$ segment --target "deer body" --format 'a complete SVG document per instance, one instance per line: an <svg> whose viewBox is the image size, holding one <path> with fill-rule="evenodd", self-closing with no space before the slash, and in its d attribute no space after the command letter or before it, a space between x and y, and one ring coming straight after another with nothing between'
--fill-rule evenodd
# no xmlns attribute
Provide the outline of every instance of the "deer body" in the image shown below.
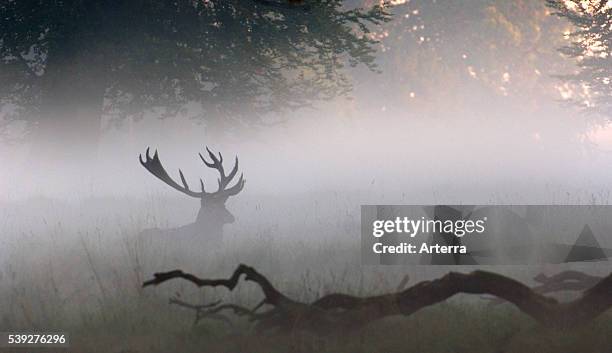
<svg viewBox="0 0 612 353"><path fill-rule="evenodd" d="M207 161L200 153L199 155L202 161L207 167L218 170L220 176L218 180L218 190L214 192L205 191L204 182L200 178L200 185L201 191L196 192L190 189L184 176L179 168L179 174L182 186L172 179L161 164L157 150L151 158L148 147L144 159L141 154L139 158L140 162L145 169L162 181L173 188L189 196L200 199L201 206L195 222L181 227L168 229L154 229L143 232L140 237L153 239L159 237L167 238L171 241L180 238L195 242L201 240L207 243L221 243L223 236L223 226L234 222L235 218L227 209L225 205L228 198L237 194L243 189L245 182L242 173L239 179L233 186L229 186L238 171L238 158L236 157L234 166L227 176L223 166L223 158L221 154L216 155L207 148L206 149L212 162Z"/></svg>

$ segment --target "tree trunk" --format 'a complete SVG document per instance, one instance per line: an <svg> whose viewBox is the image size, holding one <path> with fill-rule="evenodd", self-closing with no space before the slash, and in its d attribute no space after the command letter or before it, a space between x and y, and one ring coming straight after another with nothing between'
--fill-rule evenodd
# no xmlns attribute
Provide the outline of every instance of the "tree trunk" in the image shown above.
<svg viewBox="0 0 612 353"><path fill-rule="evenodd" d="M101 131L101 119L103 107L105 88L103 71L95 55L86 53L74 53L50 56L45 69L41 108L32 130L32 144L31 159L33 163L43 166L63 164L78 166L95 159Z"/></svg>

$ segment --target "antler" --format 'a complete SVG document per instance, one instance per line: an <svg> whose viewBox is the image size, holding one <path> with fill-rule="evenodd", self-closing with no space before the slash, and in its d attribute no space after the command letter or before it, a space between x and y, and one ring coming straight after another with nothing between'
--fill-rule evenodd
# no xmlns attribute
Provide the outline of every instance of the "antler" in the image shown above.
<svg viewBox="0 0 612 353"><path fill-rule="evenodd" d="M245 181L242 173L236 184L228 188L229 184L236 175L238 171L238 158L236 155L234 166L228 175L226 175L223 165L223 158L221 153L219 151L218 157L206 146L207 151L213 162L209 162L202 156L201 152L199 155L204 164L208 167L215 169L219 172L220 176L218 179L218 190L214 194L220 197L229 197L237 194L244 188Z"/></svg>
<svg viewBox="0 0 612 353"><path fill-rule="evenodd" d="M142 155L139 155L139 159L142 166L146 168L149 172L168 185L181 192L193 197L201 198L207 194L204 191L204 185L202 179L200 179L201 188L201 192L197 192L190 190L182 171L179 168L179 174L183 185L181 186L170 177L161 163L159 159L157 149L151 159L149 150L151 149L147 148L145 157L147 158L144 161Z"/></svg>
<svg viewBox="0 0 612 353"><path fill-rule="evenodd" d="M187 195L198 198L212 197L219 198L226 198L237 194L243 189L245 182L242 174L236 184L229 188L226 188L238 172L238 158L236 157L234 166L228 175L226 175L222 164L223 158L220 152L218 157L207 148L206 149L213 162L206 161L202 154L198 154L206 166L218 170L220 174L220 178L218 178L219 189L213 193L205 192L204 184L202 179L200 179L201 192L196 192L190 189L184 176L179 168L179 173L182 185L179 184L171 178L159 160L157 149L152 158L150 155L150 149L147 148L144 161L142 154L139 157L140 162L149 172L168 185L177 190Z"/></svg>

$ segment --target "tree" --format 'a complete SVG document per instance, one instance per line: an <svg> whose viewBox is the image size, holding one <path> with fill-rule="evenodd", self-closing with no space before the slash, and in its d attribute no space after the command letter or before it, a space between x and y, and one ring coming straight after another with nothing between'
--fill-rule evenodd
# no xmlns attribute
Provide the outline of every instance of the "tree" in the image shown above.
<svg viewBox="0 0 612 353"><path fill-rule="evenodd" d="M138 117L152 111L169 116L183 111L187 103L197 103L207 123L218 126L231 119L234 125L252 125L260 123L263 113L301 107L313 101L326 99L348 92L351 86L343 67L362 64L374 71L374 39L369 36L369 25L389 21L389 16L381 5L368 10L344 8L341 0L300 1L262 0L155 1L151 0L124 1L58 0L8 0L0 3L0 103L13 119L28 120L34 140L50 142L44 148L61 152L90 150L98 139L103 114L119 121L127 116Z"/></svg>
<svg viewBox="0 0 612 353"><path fill-rule="evenodd" d="M574 90L567 93L569 99L590 111L599 113L608 118L612 117L612 6L608 0L593 0L589 1L571 0L547 0L548 6L554 10L556 15L569 21L575 28L567 34L572 43L563 47L559 50L567 56L576 60L578 71L574 74L562 76L569 84L574 85Z"/></svg>
<svg viewBox="0 0 612 353"><path fill-rule="evenodd" d="M549 77L552 72L564 72L568 63L561 59L556 49L563 44L562 30L568 25L563 21L549 15L545 3L527 0L506 1L500 0L476 0L467 2L444 0L433 1L413 0L404 5L395 7L393 11L398 19L383 25L387 35L380 42L385 48L385 55L380 61L380 67L394 82L385 81L388 91L378 93L384 97L397 96L398 104L407 104L416 109L421 99L426 99L423 107L429 115L447 116L449 104L455 111L463 109L471 114L481 114L490 118L492 111L485 111L493 99L500 101L521 100L521 105L533 107L544 104L547 98L559 96L556 87L558 81Z"/></svg>

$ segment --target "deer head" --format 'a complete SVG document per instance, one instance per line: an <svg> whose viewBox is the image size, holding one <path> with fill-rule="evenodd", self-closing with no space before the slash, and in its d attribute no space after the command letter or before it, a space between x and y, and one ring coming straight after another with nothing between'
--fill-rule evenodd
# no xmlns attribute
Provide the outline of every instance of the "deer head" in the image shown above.
<svg viewBox="0 0 612 353"><path fill-rule="evenodd" d="M225 207L225 203L229 197L237 194L244 188L245 180L241 174L238 180L233 186L229 186L236 175L238 171L238 157L236 157L234 166L230 172L226 175L223 165L223 158L221 154L215 155L210 149L206 148L211 161L207 161L201 153L199 156L203 163L208 167L217 170L219 174L218 183L218 191L210 192L205 191L204 182L200 178L200 191L194 191L190 189L186 180L181 170L179 168L179 174L181 181L181 185L171 178L161 163L156 150L152 158L150 154L148 147L145 156L139 155L139 159L142 166L159 179L173 188L189 196L200 199L201 205L196 221L190 229L198 236L203 236L217 240L221 239L223 225L234 222L235 218Z"/></svg>

